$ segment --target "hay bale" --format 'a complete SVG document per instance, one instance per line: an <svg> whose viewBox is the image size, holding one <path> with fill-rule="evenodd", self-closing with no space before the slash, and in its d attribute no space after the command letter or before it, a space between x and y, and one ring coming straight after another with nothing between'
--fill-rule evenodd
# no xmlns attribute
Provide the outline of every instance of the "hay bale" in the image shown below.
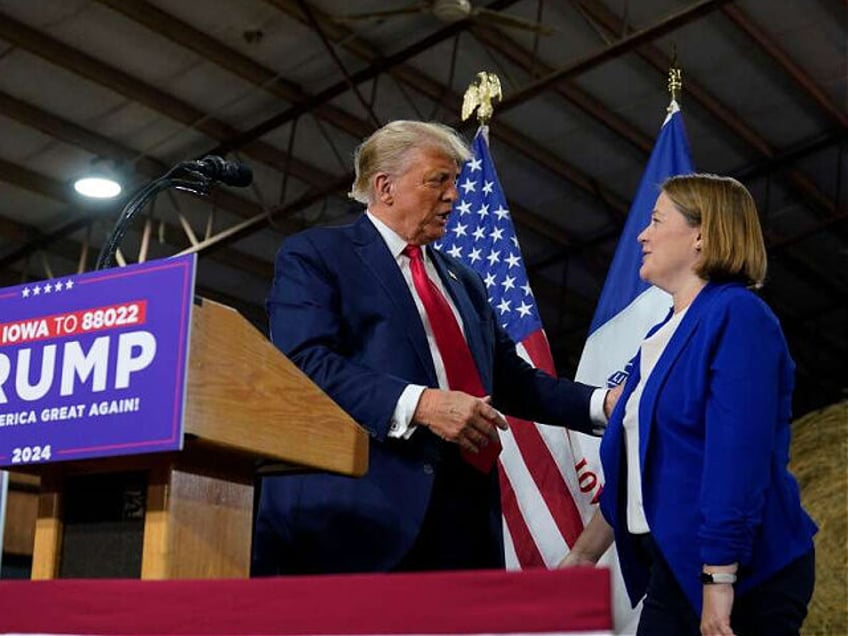
<svg viewBox="0 0 848 636"><path fill-rule="evenodd" d="M816 537L816 586L809 613L802 632L806 636L830 634L848 635L848 400L806 415L793 423L792 459L789 466L799 482L803 505L819 526L819 532Z"/></svg>

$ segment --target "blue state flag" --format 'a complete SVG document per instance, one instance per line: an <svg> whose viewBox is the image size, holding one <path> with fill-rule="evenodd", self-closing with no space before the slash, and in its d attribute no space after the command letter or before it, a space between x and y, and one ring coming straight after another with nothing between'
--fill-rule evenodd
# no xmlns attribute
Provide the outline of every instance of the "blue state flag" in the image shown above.
<svg viewBox="0 0 848 636"><path fill-rule="evenodd" d="M648 224L662 183L669 177L694 171L681 113L676 102L672 101L630 209L599 300L575 377L579 381L598 386L615 386L624 381L629 373L626 364L635 355L643 338L650 328L665 318L672 304L671 295L641 280L638 273L641 263L641 247L636 238ZM620 574L614 545L601 562L613 570L613 607L615 633L635 633L641 607L632 609ZM602 474L598 453L600 440L576 433L579 450L589 461L589 470L598 475Z"/></svg>
<svg viewBox="0 0 848 636"><path fill-rule="evenodd" d="M641 247L636 238L648 224L662 183L671 176L694 172L682 116L677 103L673 101L652 152L629 212L596 309L577 371L576 380L596 385L618 385L626 376L625 365L635 354L640 342L650 328L664 318L671 304L671 296L641 280L638 273L641 263Z"/></svg>

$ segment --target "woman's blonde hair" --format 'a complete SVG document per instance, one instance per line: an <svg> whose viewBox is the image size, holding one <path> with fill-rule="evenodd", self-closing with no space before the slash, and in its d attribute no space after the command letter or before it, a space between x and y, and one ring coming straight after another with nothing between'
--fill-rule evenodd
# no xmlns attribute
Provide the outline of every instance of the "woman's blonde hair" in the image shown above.
<svg viewBox="0 0 848 636"><path fill-rule="evenodd" d="M456 131L449 127L440 123L398 120L389 123L376 131L359 146L354 153L355 178L349 197L367 205L373 201L372 180L375 175L381 172L396 174L404 172L406 157L410 151L417 148L435 148L456 161L459 166L472 156L469 147Z"/></svg>
<svg viewBox="0 0 848 636"><path fill-rule="evenodd" d="M755 203L749 191L738 181L730 177L707 174L691 174L672 177L663 183L662 190L693 227L700 227L701 239L701 259L695 270L700 277L709 280L739 280L751 287L758 288L762 286L767 271L767 259L764 241Z"/></svg>

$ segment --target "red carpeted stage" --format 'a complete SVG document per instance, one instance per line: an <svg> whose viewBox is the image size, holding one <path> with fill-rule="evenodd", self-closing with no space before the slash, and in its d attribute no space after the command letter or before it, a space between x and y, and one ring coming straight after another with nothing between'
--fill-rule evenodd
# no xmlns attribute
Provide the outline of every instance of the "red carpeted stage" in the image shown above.
<svg viewBox="0 0 848 636"><path fill-rule="evenodd" d="M161 581L115 580L0 581L0 633L177 635L320 634L438 634L509 633L612 634L609 573L605 569L579 569L555 571L491 572L293 577L246 580L183 580Z"/></svg>

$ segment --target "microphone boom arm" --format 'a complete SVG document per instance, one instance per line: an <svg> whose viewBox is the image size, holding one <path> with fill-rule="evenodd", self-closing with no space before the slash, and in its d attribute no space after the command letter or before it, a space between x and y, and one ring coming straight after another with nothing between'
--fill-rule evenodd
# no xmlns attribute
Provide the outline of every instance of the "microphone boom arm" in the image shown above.
<svg viewBox="0 0 848 636"><path fill-rule="evenodd" d="M162 176L139 189L124 206L113 228L99 254L95 267L97 271L114 266L114 257L133 219L149 200L162 191L173 188L201 196L207 196L216 180L217 174L207 174L208 170L204 170L204 164L200 161L189 161L179 163ZM245 165L240 174L243 182L246 177L247 183L235 183L232 185L248 185L252 175ZM216 157L215 160L225 161Z"/></svg>

